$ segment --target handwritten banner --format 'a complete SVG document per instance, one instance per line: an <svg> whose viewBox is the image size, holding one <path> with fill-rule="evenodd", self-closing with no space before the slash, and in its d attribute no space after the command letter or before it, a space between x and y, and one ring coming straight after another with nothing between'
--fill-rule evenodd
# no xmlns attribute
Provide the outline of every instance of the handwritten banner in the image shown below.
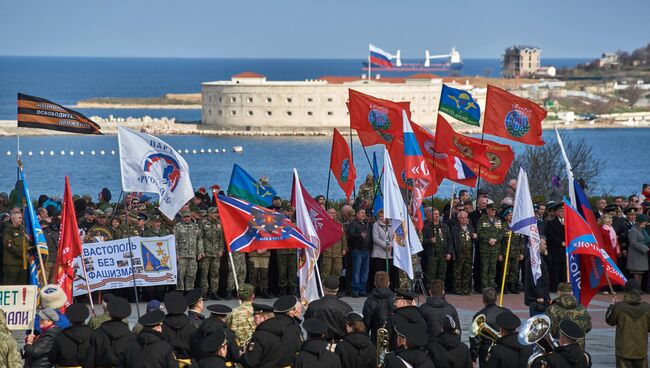
<svg viewBox="0 0 650 368"><path fill-rule="evenodd" d="M26 330L31 329L34 318L34 312L37 289L37 285L6 285L0 287L0 307L5 313L7 327L11 330Z"/></svg>

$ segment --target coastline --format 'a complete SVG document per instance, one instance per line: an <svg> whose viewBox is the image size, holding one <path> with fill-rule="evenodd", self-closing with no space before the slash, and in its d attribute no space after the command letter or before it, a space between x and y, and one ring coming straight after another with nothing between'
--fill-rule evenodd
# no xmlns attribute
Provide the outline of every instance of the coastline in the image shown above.
<svg viewBox="0 0 650 368"><path fill-rule="evenodd" d="M111 104L96 102L89 102L79 101L78 103L72 106L72 108L77 109L157 109L180 110L187 110L191 109L196 110L200 110L203 106L200 104Z"/></svg>

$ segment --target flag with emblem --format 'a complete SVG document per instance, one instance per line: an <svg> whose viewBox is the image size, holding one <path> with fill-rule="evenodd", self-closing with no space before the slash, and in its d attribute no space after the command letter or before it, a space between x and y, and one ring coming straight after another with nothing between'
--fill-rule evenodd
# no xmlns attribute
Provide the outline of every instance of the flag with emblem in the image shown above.
<svg viewBox="0 0 650 368"><path fill-rule="evenodd" d="M46 99L34 96L18 93L17 127L34 128L52 130L74 133L91 134L101 134L99 125L82 114L76 111L50 101Z"/></svg>
<svg viewBox="0 0 650 368"><path fill-rule="evenodd" d="M443 84L441 94L439 105L439 111L443 112L460 121L475 126L480 126L480 107L469 92L464 90L453 88Z"/></svg>
<svg viewBox="0 0 650 368"><path fill-rule="evenodd" d="M230 251L236 251L247 252L265 249L306 248L318 248L304 237L291 221L284 215L237 198L222 195L218 195L217 202L225 239Z"/></svg>
<svg viewBox="0 0 650 368"><path fill-rule="evenodd" d="M488 85L487 89L486 104L483 128L483 133L497 136L530 145L545 145L542 136L542 123L548 112L534 102L515 95L492 85Z"/></svg>
<svg viewBox="0 0 650 368"><path fill-rule="evenodd" d="M453 128L442 115L438 114L437 121L436 130L435 151L441 153L446 153L463 159L464 161L484 166L489 167L490 163L486 153L488 145L477 142L462 134L455 132Z"/></svg>
<svg viewBox="0 0 650 368"><path fill-rule="evenodd" d="M273 197L277 195L277 193L274 188L270 186L267 178L263 177L258 180L256 179L237 164L234 164L231 175L230 181L227 192L229 196L233 196L258 205L265 207L271 206Z"/></svg>
<svg viewBox="0 0 650 368"><path fill-rule="evenodd" d="M346 195L348 203L355 186L356 172L350 149L344 138L336 128L334 128L330 161L330 168L341 188Z"/></svg>
<svg viewBox="0 0 650 368"><path fill-rule="evenodd" d="M44 265L49 254L46 240L33 206L29 192L26 178L22 166L19 168L22 187L24 214L25 231L34 247L30 247L27 255L26 264L28 271L30 284L43 286L47 284L47 280L46 271Z"/></svg>
<svg viewBox="0 0 650 368"><path fill-rule="evenodd" d="M155 136L139 132L120 126L118 132L122 188L126 192L139 192L156 193L159 197L159 211L169 219L173 219L182 206L186 204L194 195L189 173L189 168L183 157L171 146Z"/></svg>
<svg viewBox="0 0 650 368"><path fill-rule="evenodd" d="M429 166L425 161L405 110L402 111L405 165L406 179L413 179L413 186L410 204L410 209L413 216L416 228L421 231L423 227L423 219L419 216L422 203L427 189L431 182L431 176L433 173L429 170Z"/></svg>
<svg viewBox="0 0 650 368"><path fill-rule="evenodd" d="M72 303L73 291L72 291L75 272L73 265L73 260L81 254L81 241L79 235L77 220L68 177L66 176L61 216L60 237L58 247L58 251L55 266L55 282L65 291L67 298L66 306Z"/></svg>
<svg viewBox="0 0 650 368"><path fill-rule="evenodd" d="M466 137L472 142L479 144L484 144L486 147L486 155L489 161L489 166L484 166L480 173L483 180L493 184L499 184L503 183L514 160L514 152L511 146L506 144L500 144L490 140L471 137ZM469 162L465 162L474 172L478 172L478 165Z"/></svg>
<svg viewBox="0 0 650 368"><path fill-rule="evenodd" d="M374 97L349 88L349 101L347 105L350 115L350 125L351 129L356 129L363 146L371 146L377 144L390 145L396 137L402 137L402 110L406 110L410 120L410 105L407 101L399 103Z"/></svg>

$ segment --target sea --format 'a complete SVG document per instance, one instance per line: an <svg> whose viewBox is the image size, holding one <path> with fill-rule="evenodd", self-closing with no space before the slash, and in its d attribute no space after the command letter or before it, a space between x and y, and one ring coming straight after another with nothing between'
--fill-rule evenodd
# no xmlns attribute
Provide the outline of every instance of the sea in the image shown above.
<svg viewBox="0 0 650 368"><path fill-rule="evenodd" d="M269 80L304 80L326 75L361 75L361 59L190 59L114 58L24 57L0 57L0 120L16 120L16 93L20 92L46 98L67 105L74 105L78 100L95 97L155 97L170 93L197 93L202 82L227 79L232 75L244 71L254 71L266 75ZM328 193L331 199L344 197L334 178L328 178L331 137L212 137L187 135L160 137L177 149L181 149L190 169L191 180L195 188L217 184L226 190L234 162L238 163L255 177L268 176L271 184L282 197L289 198L293 169L296 168L306 189L313 195ZM121 184L117 137L113 136L32 136L19 138L30 193L35 197L41 194L59 195L63 193L64 177L69 176L73 193L96 195L104 187L108 187L116 198L120 195ZM642 183L649 181L650 160L644 160L639 154L650 140L650 129L638 128L580 129L566 131L565 140L584 140L592 146L595 158L603 161L597 185L592 185L592 196L604 193L627 195L640 191ZM182 121L200 121L200 110L80 109L86 115L126 117L172 117ZM0 137L0 192L8 192L14 187L17 173L15 159L18 143L16 137ZM364 151L355 137L352 144L357 171L357 187L369 171L375 153L381 166L383 151L378 147L370 147ZM497 75L500 68L500 59L465 59L460 75L474 76ZM543 59L542 65L573 66L589 59ZM444 182L437 195L448 199L452 190L452 183ZM548 131L543 134L547 144L556 145L554 133ZM514 152L524 152L525 146L513 142ZM232 152L235 146L242 146L242 153Z"/></svg>

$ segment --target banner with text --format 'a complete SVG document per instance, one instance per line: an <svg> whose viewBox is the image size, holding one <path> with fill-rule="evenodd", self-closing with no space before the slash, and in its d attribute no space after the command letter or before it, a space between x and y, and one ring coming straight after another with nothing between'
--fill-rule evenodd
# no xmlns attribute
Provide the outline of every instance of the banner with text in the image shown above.
<svg viewBox="0 0 650 368"><path fill-rule="evenodd" d="M36 295L38 290L36 285L6 285L0 287L0 308L5 312L6 324L9 330L27 330L31 329L34 318L34 312Z"/></svg>
<svg viewBox="0 0 650 368"><path fill-rule="evenodd" d="M177 270L175 240L175 236L171 235L163 237L134 237L104 242L82 244L82 255L74 260L75 276L73 291L74 296L87 294L87 283L91 291L114 289L133 286L133 274L135 274L136 286L148 286L176 284L177 280ZM84 274L81 269L81 258L86 271L87 280L84 279Z"/></svg>

